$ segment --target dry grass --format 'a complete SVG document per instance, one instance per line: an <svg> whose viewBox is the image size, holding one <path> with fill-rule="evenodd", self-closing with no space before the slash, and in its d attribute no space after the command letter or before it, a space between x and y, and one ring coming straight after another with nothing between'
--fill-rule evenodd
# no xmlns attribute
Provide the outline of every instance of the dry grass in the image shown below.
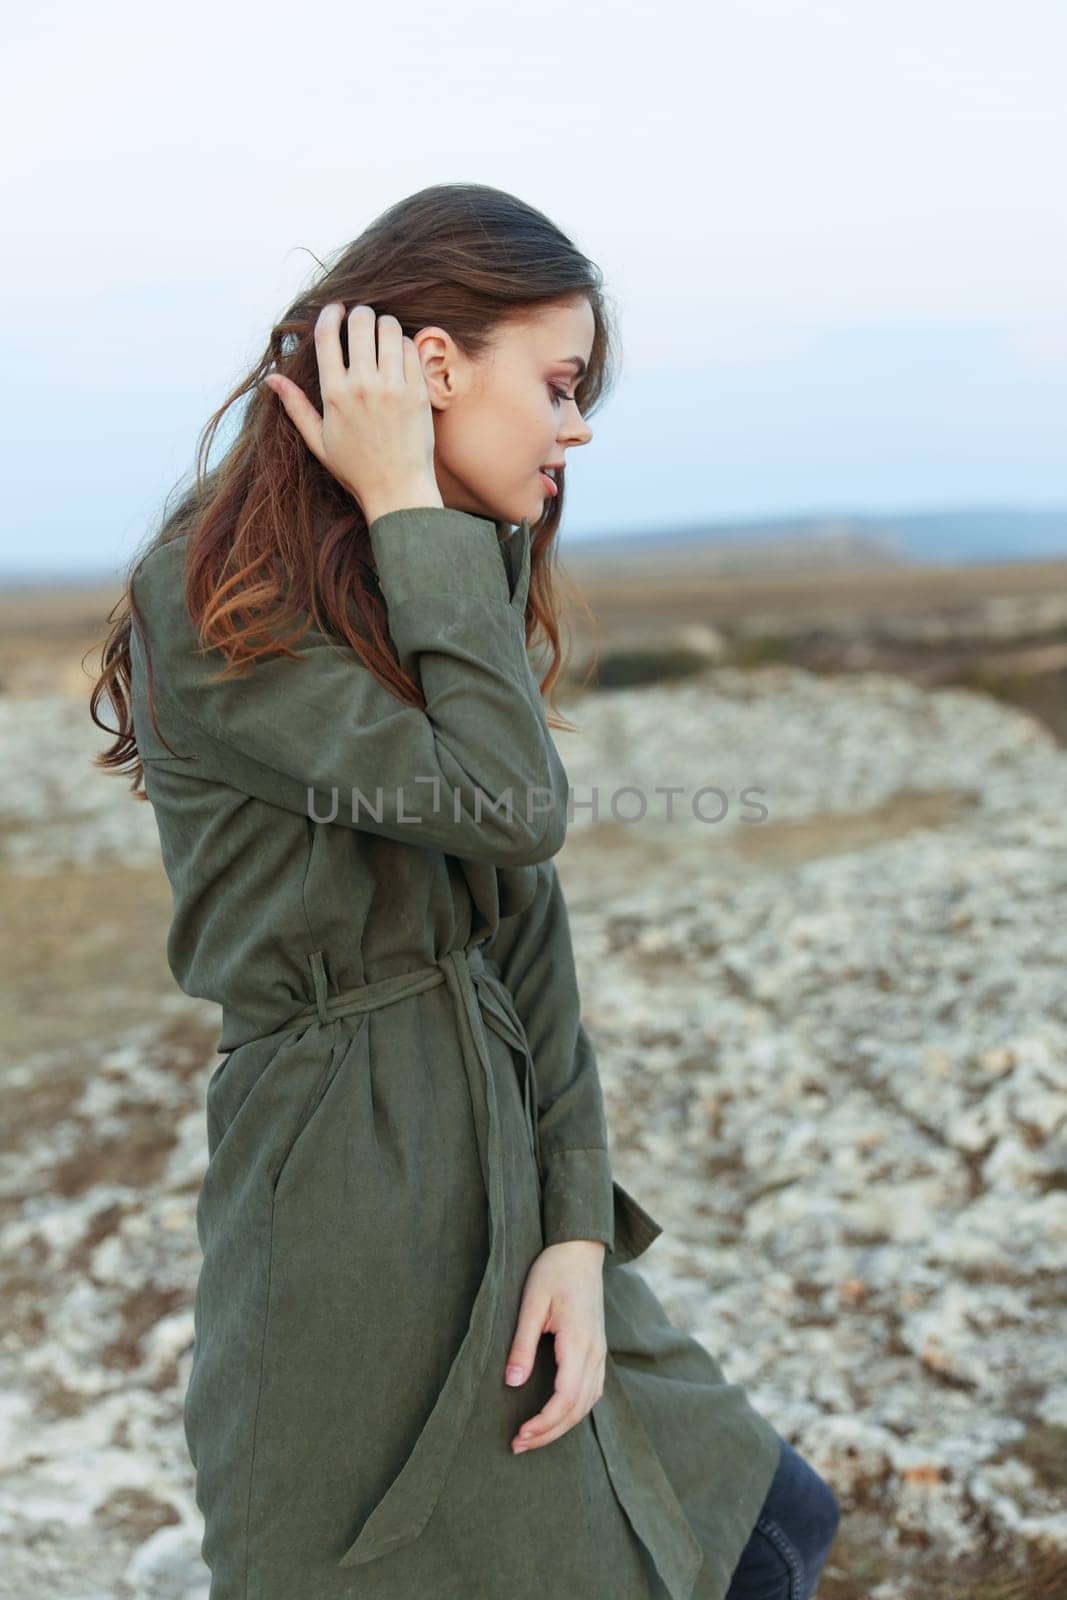
<svg viewBox="0 0 1067 1600"><path fill-rule="evenodd" d="M87 699L100 654L90 653L83 669L83 657L101 643L106 633L108 612L119 597L118 587L0 589L0 690L8 697L67 692Z"/></svg>
<svg viewBox="0 0 1067 1600"><path fill-rule="evenodd" d="M8 998L0 1043L0 1072L35 1051L72 1047L72 1071L89 1046L123 1027L158 1017L160 997L178 992L166 963L165 948L171 908L170 887L161 864L156 868L66 872L56 877L4 875L2 881L5 915L0 921L0 963Z"/></svg>
<svg viewBox="0 0 1067 1600"><path fill-rule="evenodd" d="M1067 587L1067 560L978 564L955 567L903 567L871 571L833 570L724 576L709 569L696 552L659 553L647 558L613 556L607 573L604 560L594 552L568 548L562 551L562 561L605 629L619 623L658 620L673 623L701 620L722 623L750 612L781 612L798 617L832 611L876 615L888 610L912 612L953 609L1000 596L1041 596Z"/></svg>

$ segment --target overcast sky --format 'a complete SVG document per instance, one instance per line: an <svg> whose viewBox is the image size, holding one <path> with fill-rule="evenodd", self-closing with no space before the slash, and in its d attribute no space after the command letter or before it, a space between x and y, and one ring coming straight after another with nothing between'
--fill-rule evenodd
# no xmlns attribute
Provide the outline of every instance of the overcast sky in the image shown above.
<svg viewBox="0 0 1067 1600"><path fill-rule="evenodd" d="M7 246L2 254L4 566L117 568L141 541L175 481L192 468L198 431L264 343L271 322L324 258L397 198L435 182L480 181L508 189L549 213L604 270L622 317L622 380L571 468L564 536L729 517L1067 502L1067 212L1065 196L1067 6L1057 0L775 0L499 3L309 4L34 3L4 24L3 162Z"/></svg>

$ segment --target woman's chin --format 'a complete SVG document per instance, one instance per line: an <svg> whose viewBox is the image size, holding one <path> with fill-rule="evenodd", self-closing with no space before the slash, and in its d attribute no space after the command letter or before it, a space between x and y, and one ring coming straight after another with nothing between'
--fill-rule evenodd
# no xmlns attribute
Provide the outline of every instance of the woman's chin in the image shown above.
<svg viewBox="0 0 1067 1600"><path fill-rule="evenodd" d="M496 515L496 521L507 521L511 526L516 528L525 520L532 526L541 520L550 510L555 497L548 492L535 492L523 497L518 497Z"/></svg>

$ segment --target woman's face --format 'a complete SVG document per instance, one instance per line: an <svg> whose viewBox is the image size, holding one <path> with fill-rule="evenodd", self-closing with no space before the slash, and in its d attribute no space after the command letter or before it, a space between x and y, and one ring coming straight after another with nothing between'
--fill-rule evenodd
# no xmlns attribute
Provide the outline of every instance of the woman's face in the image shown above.
<svg viewBox="0 0 1067 1600"><path fill-rule="evenodd" d="M442 327L424 327L414 337L433 409L435 432L434 468L445 506L516 525L525 517L533 524L541 517L553 497L540 471L542 465L564 463L572 446L589 443L593 433L572 397L583 366L589 359L596 329L590 301L585 297L539 309L527 319L499 327L490 350L475 363L465 356Z"/></svg>

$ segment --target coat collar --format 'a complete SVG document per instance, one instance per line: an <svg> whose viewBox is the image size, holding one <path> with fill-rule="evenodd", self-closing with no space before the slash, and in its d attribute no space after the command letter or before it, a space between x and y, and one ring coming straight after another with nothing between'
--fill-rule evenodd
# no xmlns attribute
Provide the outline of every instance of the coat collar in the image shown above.
<svg viewBox="0 0 1067 1600"><path fill-rule="evenodd" d="M502 557L508 574L512 604L525 612L530 578L530 550L531 536L529 520L524 517L516 528L506 521L496 521L496 528Z"/></svg>

